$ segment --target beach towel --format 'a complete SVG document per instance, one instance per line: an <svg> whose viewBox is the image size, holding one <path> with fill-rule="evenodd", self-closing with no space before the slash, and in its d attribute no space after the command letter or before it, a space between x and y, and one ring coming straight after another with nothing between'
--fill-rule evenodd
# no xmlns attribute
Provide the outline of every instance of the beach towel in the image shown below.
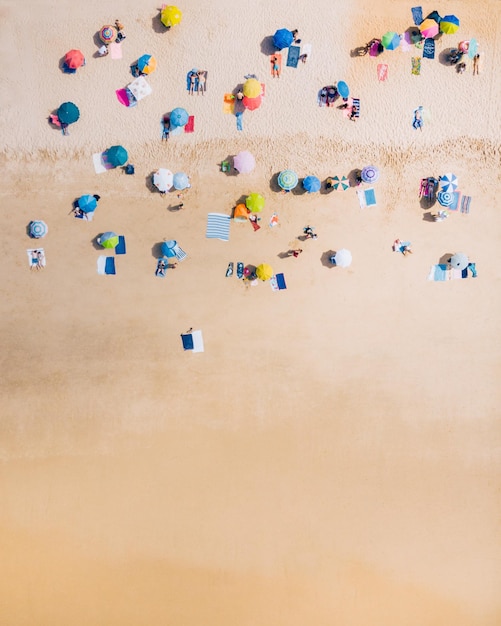
<svg viewBox="0 0 501 626"><path fill-rule="evenodd" d="M311 56L312 44L308 43L307 44L303 44L301 47L301 51L300 56L306 55L307 56L307 60L310 60Z"/></svg>
<svg viewBox="0 0 501 626"><path fill-rule="evenodd" d="M99 174L104 172L110 169L113 169L113 165L107 162L106 155L105 151L104 153L94 153L92 156L94 168L96 173Z"/></svg>
<svg viewBox="0 0 501 626"><path fill-rule="evenodd" d="M290 46L289 49L288 54L287 61L286 65L289 67L297 68L298 61L300 54L300 46Z"/></svg>
<svg viewBox="0 0 501 626"><path fill-rule="evenodd" d="M431 267L427 280L441 282L458 279L465 279L469 277L468 270L471 272L472 277L477 277L476 263L469 263L466 269L460 270L455 268L451 268L446 264L438 264Z"/></svg>
<svg viewBox="0 0 501 626"><path fill-rule="evenodd" d="M226 214L216 213L209 213L208 217L206 233L206 238L215 238L224 241L229 241L230 216Z"/></svg>
<svg viewBox="0 0 501 626"><path fill-rule="evenodd" d="M279 220L278 221L278 217L277 213L273 213L270 219L269 224L270 227L273 227L277 225Z"/></svg>
<svg viewBox="0 0 501 626"><path fill-rule="evenodd" d="M377 205L374 188L369 188L365 189L360 189L356 191L359 202L360 208L364 208Z"/></svg>
<svg viewBox="0 0 501 626"><path fill-rule="evenodd" d="M463 196L461 202L461 213L468 214L470 211L471 197L469 196Z"/></svg>
<svg viewBox="0 0 501 626"><path fill-rule="evenodd" d="M420 25L423 21L422 6L417 6L419 7L415 7L411 8L412 15L413 21L415 25Z"/></svg>
<svg viewBox="0 0 501 626"><path fill-rule="evenodd" d="M421 58L419 57L412 57L411 62L412 63L411 68L411 73L414 75L420 75L421 67Z"/></svg>
<svg viewBox="0 0 501 626"><path fill-rule="evenodd" d="M469 40L468 55L469 59L473 59L476 54L477 54L478 48L478 44L477 39L473 38Z"/></svg>
<svg viewBox="0 0 501 626"><path fill-rule="evenodd" d="M234 112L234 102L235 98L233 94L229 93L225 93L227 94L224 94L223 103L223 113L228 114L233 114Z"/></svg>
<svg viewBox="0 0 501 626"><path fill-rule="evenodd" d="M88 213L81 212L77 213L73 213L74 217L78 219L81 219L89 222L93 220L94 215L94 211Z"/></svg>
<svg viewBox="0 0 501 626"><path fill-rule="evenodd" d="M354 111L355 112L354 117L359 118L360 116L360 99L356 98L353 98L352 105L352 111Z"/></svg>
<svg viewBox="0 0 501 626"><path fill-rule="evenodd" d="M111 256L100 255L97 260L97 273L101 275L107 274L114 275L116 274L115 265L115 257Z"/></svg>
<svg viewBox="0 0 501 626"><path fill-rule="evenodd" d="M115 248L114 250L116 255L122 255L126 254L126 244L124 236L120 235L119 238L119 242Z"/></svg>
<svg viewBox="0 0 501 626"><path fill-rule="evenodd" d="M243 113L241 112L235 114L236 118L236 127L238 131L242 131L243 129L242 121Z"/></svg>
<svg viewBox="0 0 501 626"><path fill-rule="evenodd" d="M378 64L377 66L377 70L378 80L381 82L386 80L388 75L388 65L386 64Z"/></svg>
<svg viewBox="0 0 501 626"><path fill-rule="evenodd" d="M26 249L29 264L30 268L38 266L38 258L33 255L38 252L42 252L42 257L40 261L41 266L44 267L46 266L46 260L44 248L38 248L34 249Z"/></svg>
<svg viewBox="0 0 501 626"><path fill-rule="evenodd" d="M194 352L204 352L204 345L202 332L199 330L189 332L181 335L182 343L184 350L188 350Z"/></svg>
<svg viewBox="0 0 501 626"><path fill-rule="evenodd" d="M189 115L188 121L184 127L184 132L187 133L193 133L194 131L195 116L191 115L190 117Z"/></svg>
<svg viewBox="0 0 501 626"><path fill-rule="evenodd" d="M453 201L452 204L446 207L449 210L453 211L457 211L460 205L461 193L459 190L455 190L457 191L452 192L453 197Z"/></svg>
<svg viewBox="0 0 501 626"><path fill-rule="evenodd" d="M169 136L177 136L182 134L183 132L183 126L170 126L169 131Z"/></svg>
<svg viewBox="0 0 501 626"><path fill-rule="evenodd" d="M423 51L423 58L434 59L435 57L435 41L431 38L427 38L424 40Z"/></svg>
<svg viewBox="0 0 501 626"><path fill-rule="evenodd" d="M261 228L257 221L253 220L249 220L253 228L254 232L255 232Z"/></svg>
<svg viewBox="0 0 501 626"><path fill-rule="evenodd" d="M117 60L122 58L122 50L121 43L117 42L113 42L109 44L109 52L112 59Z"/></svg>
<svg viewBox="0 0 501 626"><path fill-rule="evenodd" d="M270 280L270 285L273 291L277 291L287 289L287 288L285 280L284 275L285 274L281 273L273 276Z"/></svg>
<svg viewBox="0 0 501 626"><path fill-rule="evenodd" d="M270 71L273 78L275 76L274 72L274 68L275 62L278 66L278 72L280 73L282 69L282 55L279 51L277 53L270 55ZM274 61L275 56L276 57L276 61Z"/></svg>

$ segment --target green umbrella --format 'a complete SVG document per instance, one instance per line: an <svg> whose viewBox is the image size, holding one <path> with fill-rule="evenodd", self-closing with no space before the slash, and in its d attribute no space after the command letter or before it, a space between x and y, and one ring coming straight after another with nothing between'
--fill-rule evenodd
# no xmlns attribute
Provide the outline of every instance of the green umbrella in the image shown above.
<svg viewBox="0 0 501 626"><path fill-rule="evenodd" d="M257 193L251 193L246 199L245 203L247 208L252 212L261 212L264 206L265 202L264 197Z"/></svg>
<svg viewBox="0 0 501 626"><path fill-rule="evenodd" d="M65 102L58 108L57 112L57 116L60 122L64 124L70 124L75 122L79 119L80 115L79 109L74 103L70 102Z"/></svg>
<svg viewBox="0 0 501 626"><path fill-rule="evenodd" d="M337 176L334 176L332 180L332 186L334 190L339 191L345 191L350 188L349 187L349 181L346 176L342 176L341 178Z"/></svg>
<svg viewBox="0 0 501 626"><path fill-rule="evenodd" d="M128 159L128 154L125 148L119 144L108 149L106 153L108 162L115 167L125 165Z"/></svg>
<svg viewBox="0 0 501 626"><path fill-rule="evenodd" d="M107 248L114 248L118 245L119 241L119 237L114 232L108 231L103 234L97 239L97 243L99 243L102 247Z"/></svg>

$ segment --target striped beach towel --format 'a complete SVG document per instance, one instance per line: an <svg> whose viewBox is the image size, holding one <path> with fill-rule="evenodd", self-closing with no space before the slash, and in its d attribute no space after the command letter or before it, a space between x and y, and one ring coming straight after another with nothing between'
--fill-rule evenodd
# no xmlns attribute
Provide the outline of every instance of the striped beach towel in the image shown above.
<svg viewBox="0 0 501 626"><path fill-rule="evenodd" d="M461 213L468 214L470 211L471 197L469 196L463 196L461 202Z"/></svg>
<svg viewBox="0 0 501 626"><path fill-rule="evenodd" d="M206 238L213 238L225 241L229 241L230 216L226 214L216 213L209 213L208 217L206 233Z"/></svg>

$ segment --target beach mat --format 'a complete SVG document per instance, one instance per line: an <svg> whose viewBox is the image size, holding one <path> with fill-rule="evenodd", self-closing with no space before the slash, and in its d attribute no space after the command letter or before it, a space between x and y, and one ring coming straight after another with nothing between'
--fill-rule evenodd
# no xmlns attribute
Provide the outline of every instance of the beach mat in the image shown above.
<svg viewBox="0 0 501 626"><path fill-rule="evenodd" d="M122 255L126 254L126 244L124 236L120 235L119 238L119 242L115 248L114 250L116 255Z"/></svg>
<svg viewBox="0 0 501 626"><path fill-rule="evenodd" d="M234 101L235 99L232 93L227 93L225 95L224 93L223 104L223 113L226 114L233 114L234 112Z"/></svg>
<svg viewBox="0 0 501 626"><path fill-rule="evenodd" d="M300 56L300 46L290 46L289 48L287 60L286 65L289 67L297 68L299 56Z"/></svg>
<svg viewBox="0 0 501 626"><path fill-rule="evenodd" d="M171 126L173 125L170 126L169 135L170 137L175 136L181 135L183 132L183 126Z"/></svg>
<svg viewBox="0 0 501 626"><path fill-rule="evenodd" d="M285 280L284 275L283 273L280 273L273 276L270 281L270 285L273 291L285 290L287 288Z"/></svg>
<svg viewBox="0 0 501 626"><path fill-rule="evenodd" d="M130 102L127 91L124 87L123 89L119 89L115 91L116 96L118 101L125 107L129 107L130 103Z"/></svg>
<svg viewBox="0 0 501 626"><path fill-rule="evenodd" d="M471 198L470 196L463 196L461 202L461 207L460 211L465 214L469 214L470 210Z"/></svg>
<svg viewBox="0 0 501 626"><path fill-rule="evenodd" d="M199 329L198 331L193 331L181 335L182 343L184 350L196 352L204 352L204 345L202 333Z"/></svg>
<svg viewBox="0 0 501 626"><path fill-rule="evenodd" d="M190 117L189 115L188 121L184 127L184 132L187 133L193 133L194 131L195 116L191 115Z"/></svg>
<svg viewBox="0 0 501 626"><path fill-rule="evenodd" d="M117 60L122 59L122 50L121 43L117 42L113 42L109 44L109 49L110 55L112 59Z"/></svg>
<svg viewBox="0 0 501 626"><path fill-rule="evenodd" d="M360 208L364 208L377 205L374 188L369 188L365 189L361 189L356 191L359 202Z"/></svg>
<svg viewBox="0 0 501 626"><path fill-rule="evenodd" d="M191 87L191 77L192 73L193 73L197 74L198 70L196 68L192 68L188 73L187 71L186 79L186 83L187 91L190 91ZM194 92L198 92L198 86L199 82L198 80L198 76L196 76L194 84Z"/></svg>
<svg viewBox="0 0 501 626"><path fill-rule="evenodd" d="M278 60L276 62L279 68L279 73L281 72L282 68L282 54L279 52L277 52L271 55L270 56L270 72L272 77L274 77L274 69L273 71L274 62L273 60L275 56Z"/></svg>
<svg viewBox="0 0 501 626"><path fill-rule="evenodd" d="M212 238L219 239L223 241L229 241L230 216L226 214L216 213L209 213L208 216L206 234L206 238Z"/></svg>
<svg viewBox="0 0 501 626"><path fill-rule="evenodd" d="M424 42L423 49L423 58L434 59L435 57L435 41L431 38L426 38Z"/></svg>
<svg viewBox="0 0 501 626"><path fill-rule="evenodd" d="M360 116L360 99L356 98L353 98L352 105L352 109L355 112L354 117L359 118Z"/></svg>
<svg viewBox="0 0 501 626"><path fill-rule="evenodd" d="M415 25L420 25L423 21L423 17L422 8L421 6L417 6L412 8L411 9L413 21Z"/></svg>
<svg viewBox="0 0 501 626"><path fill-rule="evenodd" d="M110 169L113 169L113 165L112 165L107 161L105 152L101 153L94 153L92 156L94 168L96 173L99 174L104 172Z"/></svg>
<svg viewBox="0 0 501 626"><path fill-rule="evenodd" d="M377 65L377 71L378 81L382 82L386 80L388 76L388 65L386 64L381 63Z"/></svg>
<svg viewBox="0 0 501 626"><path fill-rule="evenodd" d="M115 261L114 257L110 256L100 255L97 260L97 273L101 275L109 274L110 275L115 275L116 273L115 265Z"/></svg>

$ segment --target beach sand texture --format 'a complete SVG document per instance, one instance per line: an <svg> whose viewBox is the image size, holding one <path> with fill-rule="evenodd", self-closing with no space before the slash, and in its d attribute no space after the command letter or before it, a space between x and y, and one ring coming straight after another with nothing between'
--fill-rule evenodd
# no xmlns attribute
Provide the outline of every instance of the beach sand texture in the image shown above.
<svg viewBox="0 0 501 626"><path fill-rule="evenodd" d="M496 626L501 622L500 473L500 278L499 249L501 5L497 0L439 1L422 9L460 17L460 32L437 40L435 60L422 59L420 76L411 74L411 56L421 56L417 49L388 51L377 58L350 56L350 51L391 29L401 33L412 26L411 2L382 0L290 2L182 1L183 22L167 32L158 21L158 4L130 0L86 3L0 0L0 125L2 277L1 330L0 626L176 624L362 626ZM289 167L302 177L343 175L370 163L380 168L376 207L361 209L354 188L342 193L278 194L275 175ZM456 173L462 193L473 197L470 214L454 213L441 225L430 222L417 194L421 177ZM253 190L266 196L259 230L232 222L228 243L204 238L208 212L226 213ZM270 36L280 27L298 28L303 43L312 43L311 59L291 69L284 51L281 78L270 77ZM223 96L241 84L249 73L267 85L261 108L243 114L243 131L237 131L235 116L223 114ZM158 70L146 78L154 92L131 109L120 105L114 93L132 81L129 66L145 52L157 57ZM228 262L264 263L285 274L287 290L274 293L267 282L253 287L225 274ZM353 124L337 109L316 106L319 89L344 79L361 103L361 117ZM479 278L438 283L426 280L430 267L459 250L476 262ZM98 276L96 236L110 229L126 237L127 255L116 257L117 275ZM471 37L479 40L482 73L458 75L444 60L447 49ZM189 173L192 185L179 212L175 194L158 195L149 180L159 166ZM115 144L125 145L136 174L128 177L119 169L95 174L91 155ZM121 59L97 58L97 30L118 18L126 25ZM25 249L34 247L25 230L32 219L44 219L50 231L42 241L48 265L41 272L29 272ZM195 117L195 131L160 141L160 119L178 105ZM153 275L162 239L176 239L189 256L162 280ZM66 137L47 123L48 116L64 101L75 101L82 115ZM256 170L246 176L221 173L219 163L245 149L256 155ZM102 196L92 222L72 219L71 202L85 192ZM205 353L183 352L179 335L191 327L204 331ZM73 76L60 71L61 58L72 48L82 49L88 63ZM185 75L194 67L208 71L206 94L190 96ZM300 242L304 251L297 259L283 255L308 223L315 226L319 239ZM352 250L353 264L347 269L329 267L328 256L340 247ZM414 254L404 258L390 249L396 237L412 240ZM422 131L412 129L413 111L421 104L431 114ZM377 63L388 63L388 80L378 83ZM275 211L280 223L271 229L267 223Z"/></svg>

